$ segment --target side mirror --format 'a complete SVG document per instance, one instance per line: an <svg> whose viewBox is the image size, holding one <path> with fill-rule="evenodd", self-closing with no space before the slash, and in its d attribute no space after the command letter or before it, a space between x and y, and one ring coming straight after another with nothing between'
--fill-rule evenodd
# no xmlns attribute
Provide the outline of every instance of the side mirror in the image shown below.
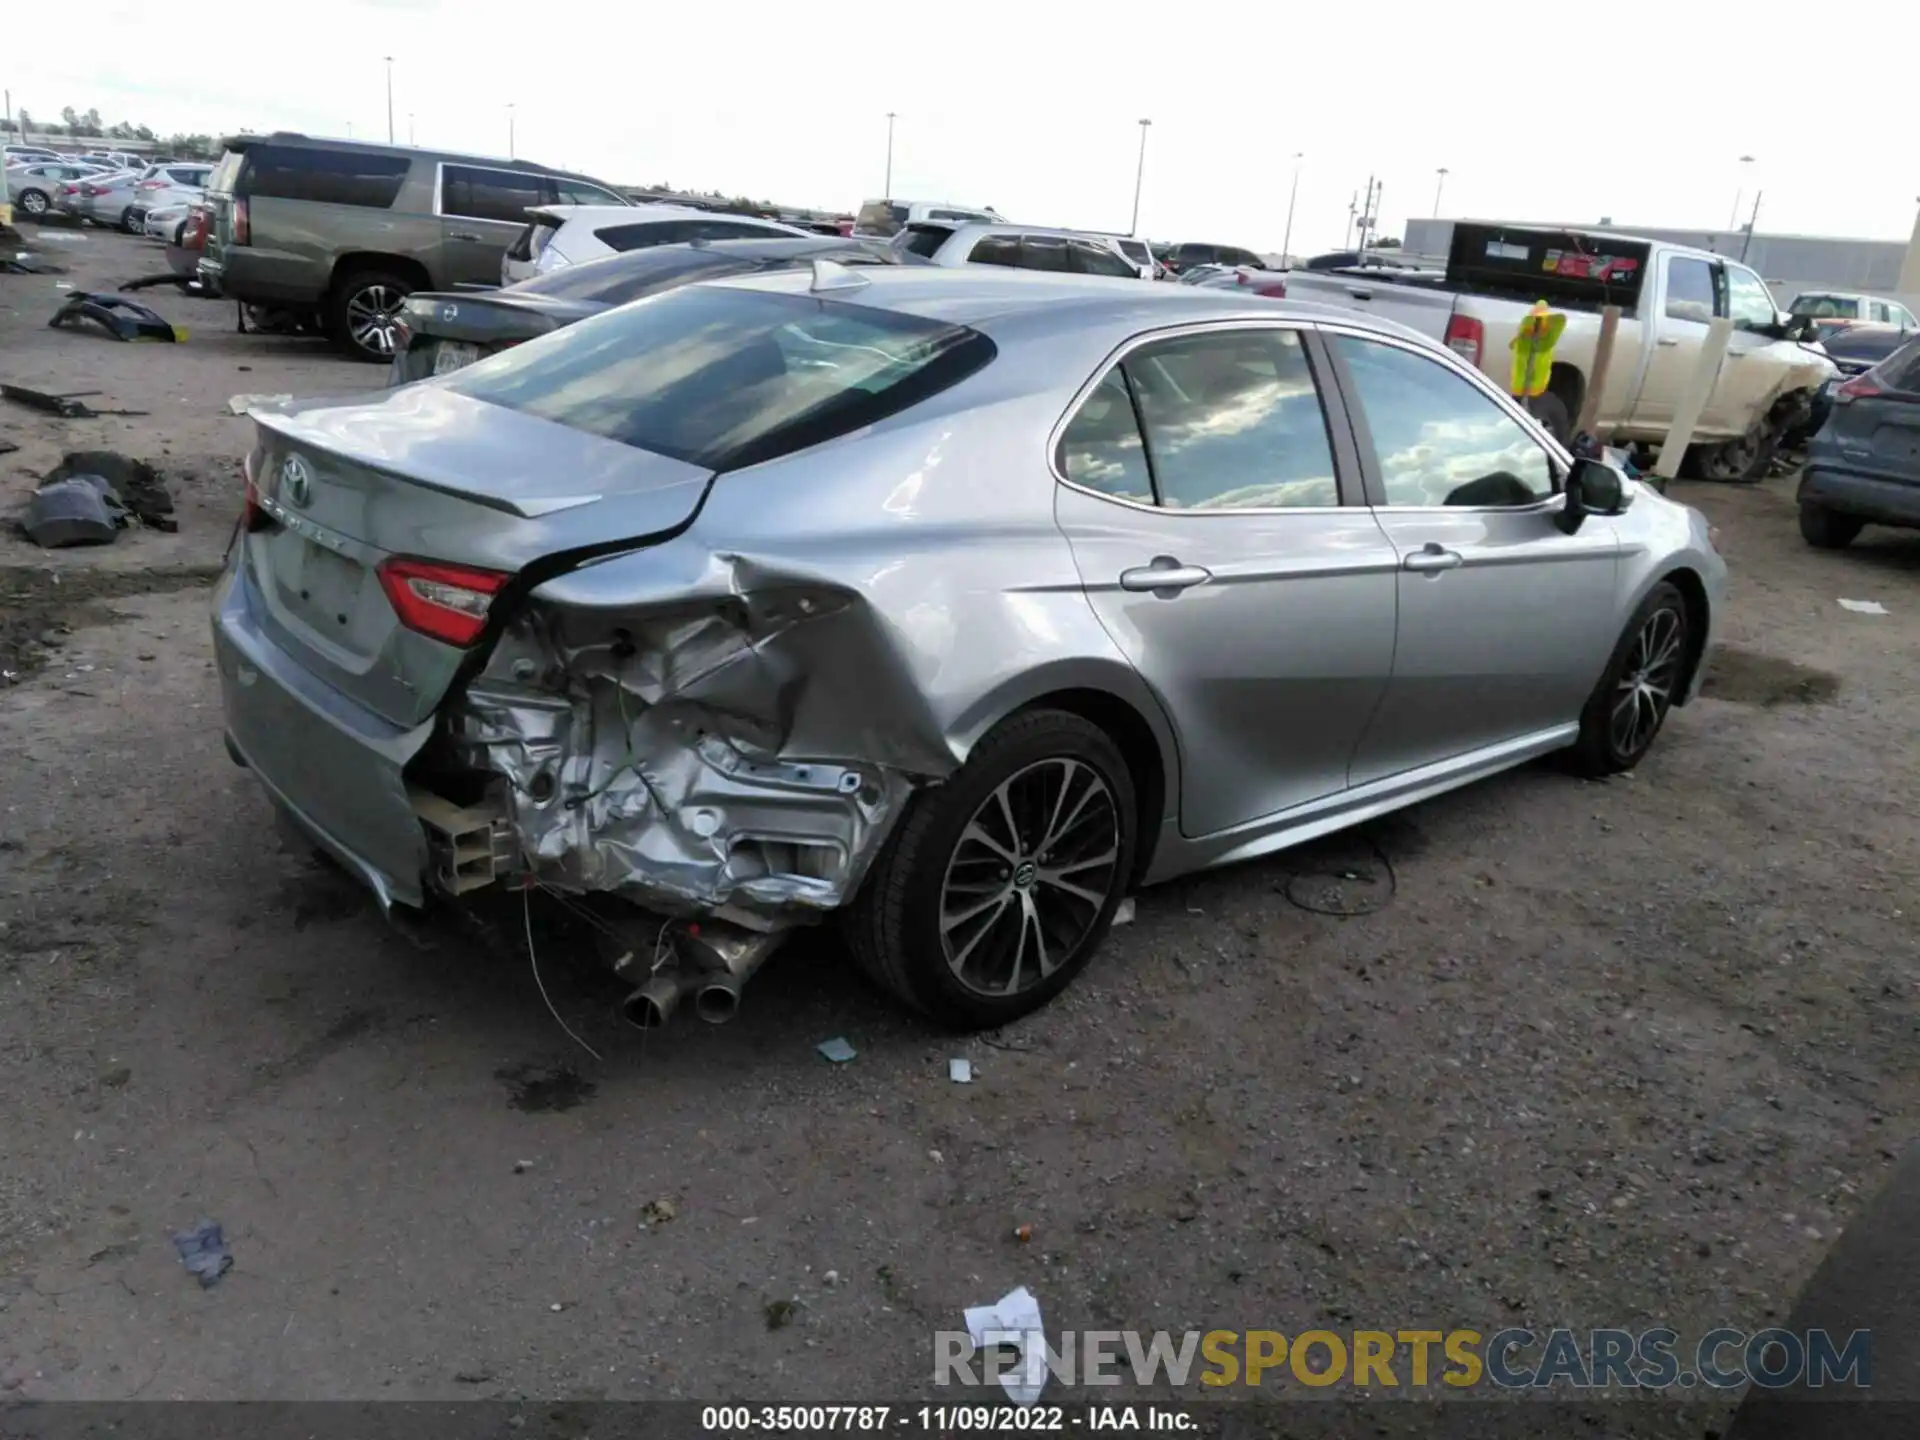
<svg viewBox="0 0 1920 1440"><path fill-rule="evenodd" d="M1574 534L1590 515L1610 516L1622 513L1629 504L1624 478L1617 469L1599 460L1580 458L1575 460L1564 486L1565 504L1556 522L1565 534Z"/></svg>

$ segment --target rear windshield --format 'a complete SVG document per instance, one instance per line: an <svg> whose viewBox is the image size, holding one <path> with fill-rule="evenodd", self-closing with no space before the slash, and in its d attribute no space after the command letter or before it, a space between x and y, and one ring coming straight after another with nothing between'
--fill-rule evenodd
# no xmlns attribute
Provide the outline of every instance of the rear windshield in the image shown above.
<svg viewBox="0 0 1920 1440"><path fill-rule="evenodd" d="M898 238L899 247L906 252L928 258L932 258L953 233L951 229L943 225L915 224Z"/></svg>
<svg viewBox="0 0 1920 1440"><path fill-rule="evenodd" d="M700 278L708 278L749 268L750 264L706 250L682 246L671 246L607 257L553 271L511 287L512 293L540 294L560 300L617 305Z"/></svg>
<svg viewBox="0 0 1920 1440"><path fill-rule="evenodd" d="M1797 316L1808 316L1820 319L1860 319L1860 305L1856 298L1821 294L1803 294L1794 300L1790 313Z"/></svg>
<svg viewBox="0 0 1920 1440"><path fill-rule="evenodd" d="M719 286L695 286L672 291L589 320L468 367L444 384L457 393L711 469L737 469L829 440L901 412L978 371L996 353L990 339L966 327L805 295L780 294Z"/></svg>
<svg viewBox="0 0 1920 1440"><path fill-rule="evenodd" d="M906 222L909 214L908 207L884 201L872 201L863 206L857 215L855 229L863 233L890 236L898 232Z"/></svg>

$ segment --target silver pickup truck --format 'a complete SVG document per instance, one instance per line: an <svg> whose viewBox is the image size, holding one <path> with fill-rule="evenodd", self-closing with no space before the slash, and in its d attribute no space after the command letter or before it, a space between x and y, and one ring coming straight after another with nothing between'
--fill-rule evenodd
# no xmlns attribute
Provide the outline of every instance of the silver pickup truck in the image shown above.
<svg viewBox="0 0 1920 1440"><path fill-rule="evenodd" d="M1603 232L1461 222L1455 226L1446 272L1407 279L1382 271L1287 272L1287 298L1358 309L1390 318L1440 340L1504 386L1510 378L1512 340L1534 301L1545 300L1569 319L1557 344L1548 392L1531 403L1542 424L1565 440L1592 386L1602 306L1619 305L1622 313L1593 428L1614 442L1659 445L1670 427L1715 316L1731 317L1735 330L1689 449L1688 464L1707 479L1752 479L1781 437L1801 423L1823 385L1837 373L1804 322L1781 314L1762 278L1746 266L1709 252Z"/></svg>

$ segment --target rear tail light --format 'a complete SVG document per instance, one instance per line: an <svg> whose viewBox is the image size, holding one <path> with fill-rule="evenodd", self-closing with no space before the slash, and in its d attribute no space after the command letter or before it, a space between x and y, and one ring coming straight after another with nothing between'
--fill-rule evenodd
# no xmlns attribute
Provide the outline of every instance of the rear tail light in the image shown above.
<svg viewBox="0 0 1920 1440"><path fill-rule="evenodd" d="M1476 368L1480 367L1484 344L1484 325L1477 319L1456 314L1450 318L1445 334L1445 345Z"/></svg>
<svg viewBox="0 0 1920 1440"><path fill-rule="evenodd" d="M254 533L271 527L274 523L273 517L262 507L260 493L253 477L256 467L255 455L250 452L243 463L244 487L243 509L240 520L240 529L246 533Z"/></svg>
<svg viewBox="0 0 1920 1440"><path fill-rule="evenodd" d="M504 573L406 557L391 557L379 565L377 575L400 622L408 628L458 648L472 645L483 632L490 603L509 577Z"/></svg>
<svg viewBox="0 0 1920 1440"><path fill-rule="evenodd" d="M1835 403L1840 404L1850 403L1857 399L1875 396L1887 393L1871 370L1844 382L1838 387L1834 396Z"/></svg>
<svg viewBox="0 0 1920 1440"><path fill-rule="evenodd" d="M1282 299L1286 298L1287 293L1284 281L1275 281L1256 287L1255 293L1264 297Z"/></svg>
<svg viewBox="0 0 1920 1440"><path fill-rule="evenodd" d="M245 199L235 198L232 203L231 244L238 245L250 245L250 221L248 203Z"/></svg>
<svg viewBox="0 0 1920 1440"><path fill-rule="evenodd" d="M208 214L205 209L197 207L189 211L186 228L182 236L182 248L189 249L201 248L204 243L208 219Z"/></svg>
<svg viewBox="0 0 1920 1440"><path fill-rule="evenodd" d="M70 196L80 194L80 187L72 184L66 184L61 187L61 192L63 196Z"/></svg>
<svg viewBox="0 0 1920 1440"><path fill-rule="evenodd" d="M91 184L86 184L81 187L81 194L90 197L97 197L110 193L107 187Z"/></svg>
<svg viewBox="0 0 1920 1440"><path fill-rule="evenodd" d="M146 180L138 183L136 188L143 191L154 191L167 188L167 182L162 180Z"/></svg>

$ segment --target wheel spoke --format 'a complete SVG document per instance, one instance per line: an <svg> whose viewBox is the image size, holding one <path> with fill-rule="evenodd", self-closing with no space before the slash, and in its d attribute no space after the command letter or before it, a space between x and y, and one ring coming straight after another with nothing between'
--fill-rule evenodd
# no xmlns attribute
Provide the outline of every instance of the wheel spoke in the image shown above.
<svg viewBox="0 0 1920 1440"><path fill-rule="evenodd" d="M953 957L950 963L957 974L961 973L968 959L986 936L994 931L1005 914L1012 897L1010 893L998 898L998 908Z"/></svg>
<svg viewBox="0 0 1920 1440"><path fill-rule="evenodd" d="M987 832L977 819L966 827L961 838L963 844L969 842L981 845L1008 864L1017 863L1019 857Z"/></svg>
<svg viewBox="0 0 1920 1440"><path fill-rule="evenodd" d="M943 933L949 931L984 912L998 904L1003 904L1013 892L1011 886L959 912L943 917L942 924Z"/></svg>
<svg viewBox="0 0 1920 1440"><path fill-rule="evenodd" d="M1043 871L1038 876L1039 883L1075 896L1097 907L1104 905L1106 896L1103 892L1094 891L1072 883L1062 878L1060 871Z"/></svg>

